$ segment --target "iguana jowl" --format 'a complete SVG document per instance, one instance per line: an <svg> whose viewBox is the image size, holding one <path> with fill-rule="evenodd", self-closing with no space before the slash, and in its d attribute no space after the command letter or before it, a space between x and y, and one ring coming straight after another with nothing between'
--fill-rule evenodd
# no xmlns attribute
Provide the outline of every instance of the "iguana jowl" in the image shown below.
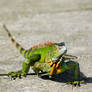
<svg viewBox="0 0 92 92"><path fill-rule="evenodd" d="M73 69L74 71L73 81L69 83L76 84L74 85L79 84L81 83L80 78L80 73L79 64L77 62L71 61L66 62L64 61L68 59L69 60L77 57L75 56L74 56L66 54L67 53L67 49L64 42L58 43L47 42L43 44L41 44L34 46L31 48L27 50L24 49L20 44L16 42L8 30L5 25L3 27L4 29L7 33L9 37L12 42L24 57L25 59L22 65L22 70L18 72L9 72L8 75L9 75L13 78L16 79L17 77L26 76L29 70L30 66L31 66L34 71L38 76L40 71L44 71L48 73L49 73L50 76L62 73L62 72Z"/></svg>

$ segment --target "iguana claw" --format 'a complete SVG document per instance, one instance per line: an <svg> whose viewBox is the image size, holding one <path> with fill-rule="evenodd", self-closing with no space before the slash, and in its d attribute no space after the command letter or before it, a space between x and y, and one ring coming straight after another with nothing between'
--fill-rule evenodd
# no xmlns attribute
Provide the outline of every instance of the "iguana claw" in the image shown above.
<svg viewBox="0 0 92 92"><path fill-rule="evenodd" d="M13 78L15 80L18 76L21 80L21 76L22 76L26 77L26 73L20 71L18 72L10 72L9 71L8 76L10 76L12 80Z"/></svg>
<svg viewBox="0 0 92 92"><path fill-rule="evenodd" d="M83 79L82 81L74 81L70 82L70 81L66 84L70 84L74 86L81 86L79 85L85 83Z"/></svg>

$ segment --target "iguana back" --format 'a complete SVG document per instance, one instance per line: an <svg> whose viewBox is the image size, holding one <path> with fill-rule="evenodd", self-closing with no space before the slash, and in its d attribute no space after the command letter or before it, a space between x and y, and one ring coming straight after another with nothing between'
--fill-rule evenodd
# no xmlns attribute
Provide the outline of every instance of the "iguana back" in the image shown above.
<svg viewBox="0 0 92 92"><path fill-rule="evenodd" d="M42 56L40 57L42 57L41 61L44 59L50 48L51 47L55 44L53 43L48 41L42 44L39 44L34 46L27 50L26 50L17 42L15 40L5 25L3 25L4 30L7 32L9 38L14 45L25 58L31 58L29 57L33 54L41 54Z"/></svg>

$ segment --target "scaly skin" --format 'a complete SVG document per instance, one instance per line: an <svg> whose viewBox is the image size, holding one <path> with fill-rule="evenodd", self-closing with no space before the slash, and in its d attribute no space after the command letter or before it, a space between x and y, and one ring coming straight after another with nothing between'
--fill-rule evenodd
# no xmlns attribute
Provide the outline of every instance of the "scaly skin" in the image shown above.
<svg viewBox="0 0 92 92"><path fill-rule="evenodd" d="M47 42L43 44L41 44L34 46L30 49L29 50L25 50L20 44L16 42L8 30L5 25L3 27L4 29L7 33L9 37L12 42L23 56L25 57L25 59L22 65L22 70L17 72L10 72L7 74L11 76L11 78L16 79L17 77L21 78L21 76L26 76L29 70L30 66L31 66L34 71L38 76L40 71L44 71L48 73L49 73L50 76L62 73L62 72L73 69L74 71L73 81L71 82L67 82L70 84L78 85L83 81L80 81L80 73L79 64L76 62L71 61L67 62L64 61L67 60L73 59L78 57L66 54L67 50L65 46L64 42L58 43Z"/></svg>

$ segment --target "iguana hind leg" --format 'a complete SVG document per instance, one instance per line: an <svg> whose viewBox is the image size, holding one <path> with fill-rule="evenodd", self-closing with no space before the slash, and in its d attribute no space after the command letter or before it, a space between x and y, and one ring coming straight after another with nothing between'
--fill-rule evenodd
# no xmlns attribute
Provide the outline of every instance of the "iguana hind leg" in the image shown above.
<svg viewBox="0 0 92 92"><path fill-rule="evenodd" d="M26 76L30 68L30 66L33 66L34 65L36 61L40 59L40 55L39 54L36 54L32 55L29 59L25 59L25 60L22 65L22 70L17 72L9 72L8 75L12 77L10 78L16 79L17 77L21 78L21 76Z"/></svg>
<svg viewBox="0 0 92 92"><path fill-rule="evenodd" d="M36 62L33 67L32 69L33 69L35 73L39 76L39 72L42 71L48 72L48 74L51 70L49 66L47 65L49 64L38 62Z"/></svg>
<svg viewBox="0 0 92 92"><path fill-rule="evenodd" d="M28 72L30 67L29 60L26 59L23 63L22 66L22 70L15 72L9 72L8 75L11 76L11 80L12 78L15 79L18 77L21 78L21 76L26 76L26 75Z"/></svg>

